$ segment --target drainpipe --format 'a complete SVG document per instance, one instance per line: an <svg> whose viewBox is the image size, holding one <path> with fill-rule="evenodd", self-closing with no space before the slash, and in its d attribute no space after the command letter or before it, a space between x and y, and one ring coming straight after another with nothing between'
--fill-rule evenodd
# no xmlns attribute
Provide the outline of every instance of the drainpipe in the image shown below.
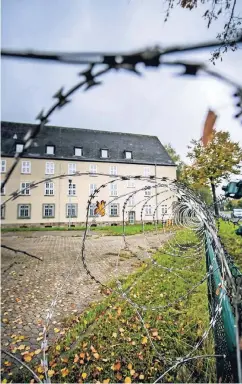
<svg viewBox="0 0 242 384"><path fill-rule="evenodd" d="M155 189L156 199L156 207L158 206L158 202L157 189L157 178L156 180L157 174L157 169L156 160L155 162L155 177L156 185ZM156 221L158 225L158 209L156 209Z"/></svg>

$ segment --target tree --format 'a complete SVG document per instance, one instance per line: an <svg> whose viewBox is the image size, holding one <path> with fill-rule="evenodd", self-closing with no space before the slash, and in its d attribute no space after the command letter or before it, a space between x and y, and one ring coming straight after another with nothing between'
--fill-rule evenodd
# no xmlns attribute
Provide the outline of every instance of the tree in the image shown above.
<svg viewBox="0 0 242 384"><path fill-rule="evenodd" d="M211 61L214 63L216 59L221 58L221 54L229 49L236 50L237 46L232 42L238 39L242 34L242 27L241 29L242 17L238 14L237 16L235 12L237 0L194 0L165 0L166 4L168 5L165 18L165 21L167 21L173 8L176 6L180 6L181 8L186 9L192 10L198 7L198 6L206 4L207 8L203 16L208 28L210 27L211 23L221 17L225 19L224 30L217 34L217 39L222 43L221 47L215 50L212 55Z"/></svg>
<svg viewBox="0 0 242 384"><path fill-rule="evenodd" d="M184 169L188 166L182 161L180 156L172 146L169 142L168 144L164 145L165 148L168 153L177 166L177 180L181 181L182 183L186 185L194 191L200 198L203 201L209 206L212 202L212 197L210 189L206 186L202 186L201 184L189 184L188 180L185 177L184 173Z"/></svg>
<svg viewBox="0 0 242 384"><path fill-rule="evenodd" d="M196 186L196 185L211 186L216 217L219 213L216 195L216 188L223 180L227 180L233 174L239 174L242 160L242 150L239 144L230 140L230 133L221 131L216 132L214 129L211 139L205 148L200 140L192 140L191 144L188 148L190 149L187 156L192 162L191 166L186 166L183 171L185 177L190 184Z"/></svg>

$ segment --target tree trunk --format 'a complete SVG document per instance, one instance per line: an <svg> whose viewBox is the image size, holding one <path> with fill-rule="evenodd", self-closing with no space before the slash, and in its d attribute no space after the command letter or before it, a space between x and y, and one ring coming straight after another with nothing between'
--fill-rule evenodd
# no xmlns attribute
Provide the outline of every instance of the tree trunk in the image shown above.
<svg viewBox="0 0 242 384"><path fill-rule="evenodd" d="M216 190L212 177L210 180L211 184L212 192L214 207L215 216L218 217L219 217L219 210L217 200L216 194Z"/></svg>

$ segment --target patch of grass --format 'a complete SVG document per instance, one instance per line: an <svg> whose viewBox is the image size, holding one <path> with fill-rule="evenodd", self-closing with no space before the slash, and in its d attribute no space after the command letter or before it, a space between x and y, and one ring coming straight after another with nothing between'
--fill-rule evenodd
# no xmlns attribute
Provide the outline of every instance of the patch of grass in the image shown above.
<svg viewBox="0 0 242 384"><path fill-rule="evenodd" d="M234 259L235 263L239 268L241 271L242 269L242 237L238 235L236 235L235 231L239 226L229 222L225 222L221 220L220 221L220 228L219 233L221 237L223 243L225 247L228 252Z"/></svg>
<svg viewBox="0 0 242 384"><path fill-rule="evenodd" d="M202 279L206 272L204 258L194 265L194 248L187 248L182 255L191 258L174 257L162 251L155 254L156 262L165 267L183 269L180 273L182 278L159 267L155 267L147 261L134 273L121 279L122 288L127 291L131 300L138 304L150 308L138 311L125 300L116 291L106 290L107 297L101 302L91 305L81 316L68 319L66 335L52 347L50 353L50 368L53 374L52 382L146 382L154 382L157 377L169 367L170 360L188 354L207 328L209 323L206 282L198 286L194 292L186 298L181 299L171 306L154 310L150 307L165 306L179 297L186 295L189 289ZM181 369L172 370L165 378L164 382L210 382L214 382L214 361L209 359L198 359L189 364L184 364ZM185 231L178 231L172 243L175 249L177 244L196 244L197 240L193 232ZM213 354L213 340L208 336L198 354ZM141 321L140 316L149 332L154 348L151 345ZM110 287L115 287L115 283L111 282Z"/></svg>

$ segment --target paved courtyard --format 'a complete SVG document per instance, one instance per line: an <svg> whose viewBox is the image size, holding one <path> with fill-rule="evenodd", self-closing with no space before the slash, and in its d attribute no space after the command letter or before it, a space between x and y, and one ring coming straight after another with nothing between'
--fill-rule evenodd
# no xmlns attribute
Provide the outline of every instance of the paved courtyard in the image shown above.
<svg viewBox="0 0 242 384"><path fill-rule="evenodd" d="M51 321L50 341L59 336L63 326L63 320L73 314L78 314L84 310L90 302L101 298L100 285L91 280L84 269L81 258L82 237L84 233L73 232L45 232L2 234L2 245L24 251L30 254L16 253L2 247L2 296L2 346L5 350L12 351L19 357L24 351L18 348L22 344L31 351L40 349L42 327L46 318L47 311L59 288L65 283L59 294L55 312ZM142 259L147 258L147 250L159 247L167 235L162 234L158 236L150 233L145 239L142 234L127 237L129 248L134 254L124 251L124 242L122 236L104 236L94 232L87 237L85 248L87 265L93 275L102 282L107 282L113 277L130 273L142 263ZM40 261L28 255L32 255L44 260Z"/></svg>

